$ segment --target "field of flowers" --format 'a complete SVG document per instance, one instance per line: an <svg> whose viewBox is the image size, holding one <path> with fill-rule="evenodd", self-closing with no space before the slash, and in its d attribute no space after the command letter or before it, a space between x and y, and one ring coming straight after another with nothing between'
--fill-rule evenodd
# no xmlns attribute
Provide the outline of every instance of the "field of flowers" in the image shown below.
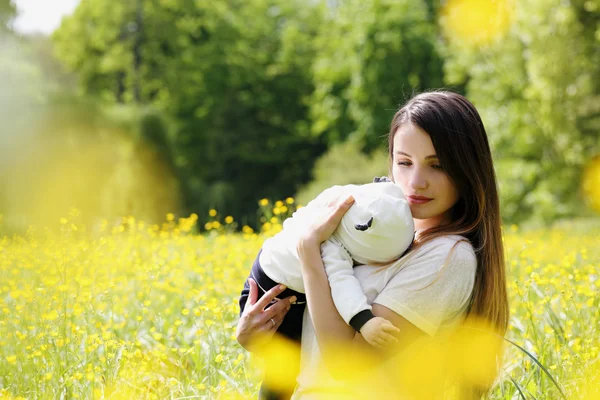
<svg viewBox="0 0 600 400"><path fill-rule="evenodd" d="M195 233L197 216L177 219L170 213L162 225L147 225L130 217L86 228L79 223L76 209L62 221L59 230L31 228L25 235L0 237L0 399L26 398L103 399L251 398L256 395L260 378L256 362L235 341L235 326L238 314L237 297L251 264L264 238L280 228L280 221L289 215L292 199L272 205L265 200L260 205L266 212L264 232L256 233L244 226L241 233L234 233L235 221L210 210L211 221L205 225L203 235ZM579 229L565 225L551 230L522 232L515 226L505 228L512 318L506 350L504 364L490 399L600 399L600 232L597 228Z"/></svg>

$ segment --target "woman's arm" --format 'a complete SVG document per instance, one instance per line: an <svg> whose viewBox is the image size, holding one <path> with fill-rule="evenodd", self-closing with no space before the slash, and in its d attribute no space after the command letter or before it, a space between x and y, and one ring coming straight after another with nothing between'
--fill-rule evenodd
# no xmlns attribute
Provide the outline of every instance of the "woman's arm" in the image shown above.
<svg viewBox="0 0 600 400"><path fill-rule="evenodd" d="M312 237L308 237L301 241L298 247L298 251L302 266L302 270L307 300L307 305L317 336L320 348L325 348L328 340L341 341L351 341L358 333L344 321L338 312L333 301L329 284L321 256L320 249L321 242L316 238Z"/></svg>
<svg viewBox="0 0 600 400"><path fill-rule="evenodd" d="M337 311L332 298L328 280L320 253L320 244L334 232L342 217L354 202L351 197L335 206L330 206L326 211L320 223L305 234L298 244L298 252L301 262L309 312L314 326L316 337L325 360L330 359L328 351L333 343L337 349L345 342L349 345L354 345L372 350L376 349L367 344L359 333L345 323ZM384 357L389 357L409 344L424 333L398 314L386 307L374 303L372 311L374 315L387 319L396 327L399 328L395 335L399 340L393 347L384 349L380 354Z"/></svg>

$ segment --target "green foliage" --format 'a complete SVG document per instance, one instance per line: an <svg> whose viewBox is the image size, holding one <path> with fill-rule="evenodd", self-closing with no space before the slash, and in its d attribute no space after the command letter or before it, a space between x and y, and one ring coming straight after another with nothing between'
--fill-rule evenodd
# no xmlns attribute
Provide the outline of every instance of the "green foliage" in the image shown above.
<svg viewBox="0 0 600 400"><path fill-rule="evenodd" d="M392 114L412 93L449 84L468 95L479 109L488 130L497 167L504 218L511 223L530 219L542 223L580 213L581 195L579 184L582 166L599 150L600 113L598 31L600 0L538 0L515 3L512 28L502 37L481 47L468 47L451 40L439 47L439 15L446 3L430 0L315 1L289 0L234 0L227 2L188 0L113 2L106 0L88 0L82 3L53 35L56 53L63 63L78 74L80 90L110 103L149 105L171 121L166 127L150 116L143 121L146 141L154 144L174 168L181 183L185 214L213 208L256 227L254 206L259 198L286 198L310 180L314 162L329 146L350 140L353 148L369 153L384 143ZM314 190L302 189L308 198L326 185L347 183L346 175L359 168L352 163L342 175L330 180L317 176Z"/></svg>
<svg viewBox="0 0 600 400"><path fill-rule="evenodd" d="M319 25L319 8L307 6L301 1L254 1L241 3L234 13L232 9L216 7L202 11L213 16L198 17L198 21L207 21L207 39L186 48L188 56L177 57L177 80L172 87L180 88L170 93L168 110L177 116L180 126L176 138L177 163L182 173L188 212L215 208L224 213L242 217L242 223L255 224L254 218L256 201L262 197L281 198L294 194L298 184L308 181L313 161L326 149L321 139L309 137L308 108L304 100L312 91L310 67L313 52L313 39Z"/></svg>
<svg viewBox="0 0 600 400"><path fill-rule="evenodd" d="M488 132L496 161L504 217L506 221L519 222L529 219L547 223L556 218L580 214L582 201L580 187L581 170L594 154L600 152L600 82L600 54L598 44L599 1L578 1L567 3L556 0L516 2L513 25L507 34L487 46L475 49L463 47L451 41L447 47L446 78L449 83L467 83L467 95L480 110Z"/></svg>
<svg viewBox="0 0 600 400"><path fill-rule="evenodd" d="M351 141L332 146L315 164L313 173L314 177L310 183L300 188L296 196L296 201L300 204L305 205L325 189L335 185L356 184L362 184L372 182L373 178L387 175L388 156L386 151L380 149L376 150L369 155L364 154L360 149L358 144Z"/></svg>
<svg viewBox="0 0 600 400"><path fill-rule="evenodd" d="M0 0L0 34L10 29L10 24L16 15L16 9L15 5L12 0Z"/></svg>
<svg viewBox="0 0 600 400"><path fill-rule="evenodd" d="M284 197L294 194L297 185L308 180L314 159L326 149L321 139L309 136L310 124L306 100L313 91L310 68L314 54L314 39L320 26L321 4L307 5L304 1L264 0L235 2L228 4L176 0L168 2L138 1L139 7L118 5L102 0L83 2L73 16L66 20L54 36L60 58L80 75L82 90L115 101L132 102L138 90L140 102L151 102L177 119L177 130L173 140L174 162L178 169L188 213L215 207L226 214L254 216L256 201L262 197ZM128 33L126 27L132 27L135 20L135 32ZM140 53L139 66L135 64L135 53Z"/></svg>
<svg viewBox="0 0 600 400"><path fill-rule="evenodd" d="M317 40L319 50L313 67L315 84L315 90L311 97L312 132L316 135L325 135L330 143L338 142L350 137L360 142L368 151L377 148L389 130L389 123L399 104L403 103L413 92L442 86L442 60L435 48L435 26L431 4L420 0L369 1L349 0L340 3L331 9L323 29Z"/></svg>
<svg viewBox="0 0 600 400"><path fill-rule="evenodd" d="M67 67L78 72L81 85L85 92L106 99L122 101L131 98L133 76L132 49L137 29L134 19L135 8L135 2L111 2L100 0L88 0L80 3L71 16L65 17L60 27L53 34L56 55Z"/></svg>

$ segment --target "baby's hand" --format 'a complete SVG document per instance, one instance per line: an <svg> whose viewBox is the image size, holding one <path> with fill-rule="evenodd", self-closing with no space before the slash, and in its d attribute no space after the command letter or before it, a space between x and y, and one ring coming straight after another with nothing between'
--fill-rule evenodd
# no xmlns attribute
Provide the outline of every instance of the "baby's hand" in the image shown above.
<svg viewBox="0 0 600 400"><path fill-rule="evenodd" d="M360 330L360 332L366 341L371 345L378 348L385 348L399 341L391 334L399 333L399 329L394 326L390 321L380 317L374 317L365 323Z"/></svg>

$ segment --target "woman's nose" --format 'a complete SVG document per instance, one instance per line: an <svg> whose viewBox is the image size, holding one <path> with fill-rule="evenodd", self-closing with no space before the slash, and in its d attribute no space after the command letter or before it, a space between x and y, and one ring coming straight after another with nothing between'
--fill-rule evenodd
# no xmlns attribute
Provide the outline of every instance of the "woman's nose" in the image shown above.
<svg viewBox="0 0 600 400"><path fill-rule="evenodd" d="M426 189L427 187L427 180L423 173L419 171L415 170L411 176L410 183L411 188L415 190L419 190Z"/></svg>

